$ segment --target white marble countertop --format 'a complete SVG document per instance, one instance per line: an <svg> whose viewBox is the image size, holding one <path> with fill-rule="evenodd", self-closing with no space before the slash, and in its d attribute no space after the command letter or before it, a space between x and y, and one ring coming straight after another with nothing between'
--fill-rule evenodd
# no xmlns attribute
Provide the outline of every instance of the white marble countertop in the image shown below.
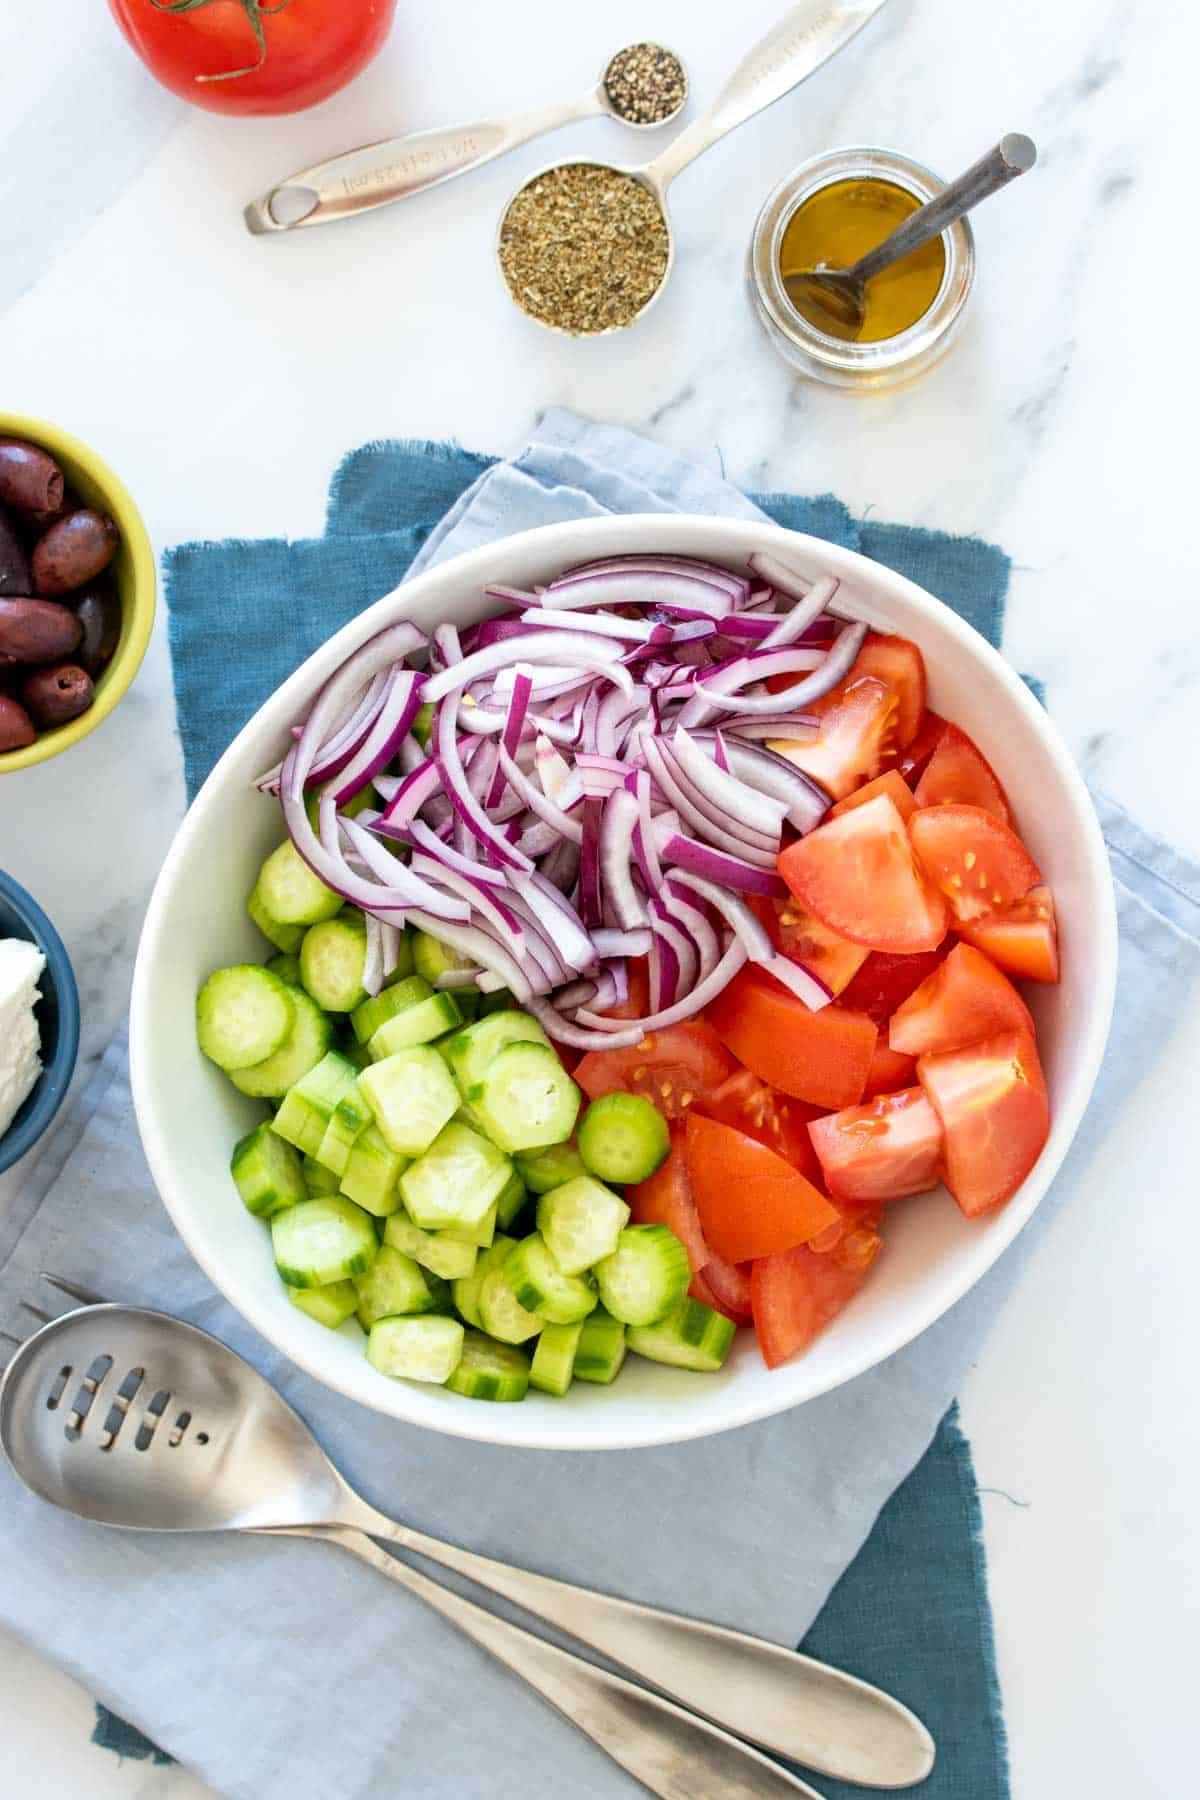
<svg viewBox="0 0 1200 1800"><path fill-rule="evenodd" d="M586 345L549 337L518 316L501 293L488 251L499 207L545 145L390 212L272 244L243 232L240 205L289 170L358 141L574 93L621 43L654 34L686 52L698 101L780 9L780 0L744 0L735 21L679 0L608 0L603 17L547 0L457 0L451 8L404 6L389 47L360 82L309 116L236 122L192 112L149 84L101 8L5 8L0 14L0 406L54 418L97 446L134 489L154 540L319 532L328 477L344 449L382 435L449 437L483 451L515 449L541 406L557 402L648 430L756 489L835 490L855 509L997 539L1015 558L1007 653L1047 683L1049 705L1087 773L1158 830L1200 853L1193 770L1198 646L1187 544L1196 460L1179 378L1143 328L1147 291L1137 269L1175 239L1200 30L1191 8L1091 0L1013 0L1000 12L949 0L896 0L839 60L680 179L672 199L681 252L671 291L634 335ZM1196 1176L1178 1121L1199 1103L1200 1030L1192 1018L1173 1057L1125 1108L1091 1212L1061 1221L966 1386L962 1407L979 1468L1017 1800L1185 1794L1200 1785L1192 1697L1200 1551L1190 1500L1200 1469L1194 1375L1200 1343L1190 1264ZM763 195L794 163L831 143L891 143L951 174L1007 129L1029 129L1042 149L1037 172L977 218L981 279L969 328L945 364L910 390L850 398L793 382L767 345L741 290L748 231ZM184 803L162 619L133 692L83 750L0 783L0 861L39 897L63 930L81 978L86 1066L122 1016L144 900ZM176 1800L202 1792L186 1772L120 1764L89 1745L90 1702L66 1677L1 1641L0 1723L9 1793ZM564 132L552 149L636 156L643 146L606 121ZM22 1176L0 1178L0 1207Z"/></svg>

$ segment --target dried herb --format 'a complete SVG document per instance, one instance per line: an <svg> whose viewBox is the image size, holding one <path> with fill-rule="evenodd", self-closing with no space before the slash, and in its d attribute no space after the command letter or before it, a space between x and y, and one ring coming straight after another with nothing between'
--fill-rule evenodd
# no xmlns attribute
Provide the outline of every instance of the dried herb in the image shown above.
<svg viewBox="0 0 1200 1800"><path fill-rule="evenodd" d="M499 253L502 269L514 299L529 314L547 324L575 334L596 334L629 324L654 295L665 277L669 259L669 232L657 200L634 177L601 164L576 163L556 166L523 188L509 206L501 228Z"/></svg>
<svg viewBox="0 0 1200 1800"><path fill-rule="evenodd" d="M687 97L687 78L682 64L675 55L661 46L648 42L628 46L613 57L605 73L604 86L609 103L618 116L631 123L649 125L662 123L682 107Z"/></svg>

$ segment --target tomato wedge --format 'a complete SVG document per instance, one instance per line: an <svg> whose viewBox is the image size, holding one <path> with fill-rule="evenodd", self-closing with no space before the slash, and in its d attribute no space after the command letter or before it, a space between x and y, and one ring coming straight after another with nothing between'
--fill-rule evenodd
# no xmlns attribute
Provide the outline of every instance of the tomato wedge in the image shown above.
<svg viewBox="0 0 1200 1800"><path fill-rule="evenodd" d="M694 1113L688 1119L685 1138L688 1175L705 1239L720 1257L735 1264L802 1244L836 1222L838 1215L827 1199L789 1164L748 1135Z"/></svg>
<svg viewBox="0 0 1200 1800"><path fill-rule="evenodd" d="M734 1065L712 1025L700 1018L650 1033L634 1048L587 1052L574 1071L574 1078L592 1101L612 1092L632 1092L649 1099L668 1120L681 1118L695 1099L713 1092L734 1071Z"/></svg>
<svg viewBox="0 0 1200 1800"><path fill-rule="evenodd" d="M856 680L839 695L837 689L811 709L821 715L817 736L807 741L769 740L767 747L791 760L837 800L878 774L896 749L895 726L900 704L894 691L884 683L867 676Z"/></svg>
<svg viewBox="0 0 1200 1800"><path fill-rule="evenodd" d="M752 1324L750 1285L751 1264L739 1265L728 1263L715 1255L693 1279L689 1292L693 1298L700 1299L740 1325Z"/></svg>
<svg viewBox="0 0 1200 1800"><path fill-rule="evenodd" d="M764 1362L770 1368L778 1367L810 1344L858 1292L883 1243L871 1225L863 1222L840 1234L834 1247L821 1254L806 1246L756 1260L751 1268L751 1302L756 1335Z"/></svg>
<svg viewBox="0 0 1200 1800"><path fill-rule="evenodd" d="M809 1129L830 1193L836 1198L862 1202L883 1202L930 1190L939 1184L942 1130L939 1118L920 1086L915 1086L813 1121Z"/></svg>
<svg viewBox="0 0 1200 1800"><path fill-rule="evenodd" d="M765 1082L789 1096L829 1110L856 1103L862 1096L878 1030L864 1014L846 1010L836 1003L814 1012L770 977L748 965L708 1008L708 1017L730 1051Z"/></svg>
<svg viewBox="0 0 1200 1800"><path fill-rule="evenodd" d="M1053 983L1060 979L1060 966L1053 896L1048 886L1039 885L1007 909L958 928L963 939L986 954L999 967L1016 978Z"/></svg>
<svg viewBox="0 0 1200 1800"><path fill-rule="evenodd" d="M816 977L836 997L857 972L869 953L831 930L790 895L786 900L778 901L759 896L747 896L747 901L768 931L776 948Z"/></svg>
<svg viewBox="0 0 1200 1800"><path fill-rule="evenodd" d="M937 968L953 943L948 938L938 950L914 954L871 953L859 973L843 992L842 1003L867 1013L882 1027L901 1003Z"/></svg>
<svg viewBox="0 0 1200 1800"><path fill-rule="evenodd" d="M896 695L897 707L894 733L897 750L904 750L916 737L925 712L926 677L923 656L918 646L908 639L870 632L846 677L817 704L815 711L827 711L839 702L854 683L866 677L882 681ZM795 675L768 678L768 690L776 692L794 683Z"/></svg>
<svg viewBox="0 0 1200 1800"><path fill-rule="evenodd" d="M916 1059L912 1056L893 1051L881 1034L877 1043L864 1090L863 1100L883 1094L890 1094L916 1083Z"/></svg>
<svg viewBox="0 0 1200 1800"><path fill-rule="evenodd" d="M975 806L991 814L1007 825L1012 825L1012 816L1004 790L996 774L973 741L954 724L948 723L915 790L915 807L920 808L957 803Z"/></svg>
<svg viewBox="0 0 1200 1800"><path fill-rule="evenodd" d="M889 1029L889 1047L912 1057L954 1049L1004 1031L1033 1031L1033 1022L1027 1006L1008 978L982 953L968 944L958 943L942 963L893 1014Z"/></svg>
<svg viewBox="0 0 1200 1800"><path fill-rule="evenodd" d="M917 1064L920 1083L942 1122L944 1135L943 1158L945 1182L964 1214L972 1218L1009 1200L1034 1167L1048 1136L1049 1112L1045 1083L1033 1036L1027 1031L1005 1032L961 1049L923 1056Z"/></svg>
<svg viewBox="0 0 1200 1800"><path fill-rule="evenodd" d="M917 863L900 813L887 795L882 795L829 821L790 846L778 859L779 872L800 903L841 936L872 949L906 952L933 951L946 935L947 913L944 901L926 879ZM939 818L957 809L946 808L924 816Z"/></svg>
<svg viewBox="0 0 1200 1800"><path fill-rule="evenodd" d="M895 769L885 772L836 803L827 816L831 818L864 804L882 793L891 799L906 822L918 805L913 793Z"/></svg>
<svg viewBox="0 0 1200 1800"><path fill-rule="evenodd" d="M906 782L915 786L947 728L947 721L935 712L927 709L922 718L916 735L900 756L897 765L898 771Z"/></svg>
<svg viewBox="0 0 1200 1800"><path fill-rule="evenodd" d="M709 1118L738 1130L762 1143L814 1182L820 1180L820 1169L806 1128L810 1120L821 1115L821 1108L778 1092L764 1082L748 1068L740 1068L706 1100L696 1102L694 1109Z"/></svg>
<svg viewBox="0 0 1200 1800"><path fill-rule="evenodd" d="M908 829L913 848L930 881L946 899L957 922L968 925L990 913L1006 910L1042 881L1041 874L1019 838L1007 825L977 806L948 804L916 811L911 818Z"/></svg>
<svg viewBox="0 0 1200 1800"><path fill-rule="evenodd" d="M692 1194L687 1167L683 1128L677 1125L671 1128L672 1147L668 1158L650 1178L625 1190L633 1224L661 1224L667 1226L684 1246L694 1276L711 1260L712 1252L706 1240Z"/></svg>

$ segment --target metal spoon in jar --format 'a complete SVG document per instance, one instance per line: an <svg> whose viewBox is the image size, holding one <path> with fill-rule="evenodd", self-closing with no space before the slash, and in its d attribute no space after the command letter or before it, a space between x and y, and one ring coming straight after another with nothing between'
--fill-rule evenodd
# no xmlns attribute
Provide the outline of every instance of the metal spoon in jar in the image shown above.
<svg viewBox="0 0 1200 1800"><path fill-rule="evenodd" d="M625 47L612 56L596 85L574 101L549 105L490 121L420 131L354 149L308 167L285 179L243 210L249 232L258 235L318 225L388 205L480 167L535 138L587 117L608 115L637 130L655 130L676 120L687 104L688 78L682 59L658 43L641 43ZM669 106L661 115L643 119L633 116L637 102L621 104L631 87ZM631 66L639 51L650 55Z"/></svg>
<svg viewBox="0 0 1200 1800"><path fill-rule="evenodd" d="M932 240L985 199L1034 166L1037 151L1029 136L1007 134L996 146L933 199L916 210L875 247L845 270L836 270L819 263L816 268L784 276L785 288L794 305L830 334L850 341L859 337L866 317L866 285L874 276Z"/></svg>

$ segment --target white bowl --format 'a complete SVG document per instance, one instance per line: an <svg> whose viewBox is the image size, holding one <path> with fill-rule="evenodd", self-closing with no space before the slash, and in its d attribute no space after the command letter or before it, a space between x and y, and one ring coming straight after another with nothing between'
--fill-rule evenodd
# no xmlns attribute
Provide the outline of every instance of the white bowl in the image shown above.
<svg viewBox="0 0 1200 1800"><path fill-rule="evenodd" d="M853 552L772 525L700 517L644 515L555 524L510 538L437 567L378 602L319 649L249 721L206 781L179 830L157 882L141 938L132 996L131 1049L134 1103L150 1167L176 1227L211 1280L263 1336L325 1385L397 1419L481 1441L554 1449L629 1448L686 1439L737 1427L812 1399L878 1364L930 1326L978 1281L1030 1218L1061 1163L1084 1113L1106 1042L1116 973L1116 919L1106 851L1084 784L1045 712L1002 658L950 609L905 578ZM389 1380L369 1367L354 1323L333 1334L292 1307L274 1271L268 1231L242 1207L227 1170L232 1143L262 1115L195 1048L193 998L215 967L265 954L242 906L260 862L282 835L278 804L256 793L251 779L283 754L290 726L323 680L366 638L402 616L428 628L445 619L464 626L488 612L482 589L490 582L528 586L585 560L634 551L687 554L742 568L755 549L773 552L812 577L827 571L840 577L839 601L872 625L916 640L926 656L931 705L970 732L1002 777L1029 847L1054 889L1063 944L1063 980L1031 995L1051 1102L1051 1133L1035 1170L1005 1209L968 1223L943 1189L889 1208L883 1253L860 1294L804 1355L774 1372L763 1367L751 1332L743 1332L721 1373L699 1377L631 1358L612 1388L577 1385L561 1400L532 1392L520 1406L485 1405L437 1388Z"/></svg>

